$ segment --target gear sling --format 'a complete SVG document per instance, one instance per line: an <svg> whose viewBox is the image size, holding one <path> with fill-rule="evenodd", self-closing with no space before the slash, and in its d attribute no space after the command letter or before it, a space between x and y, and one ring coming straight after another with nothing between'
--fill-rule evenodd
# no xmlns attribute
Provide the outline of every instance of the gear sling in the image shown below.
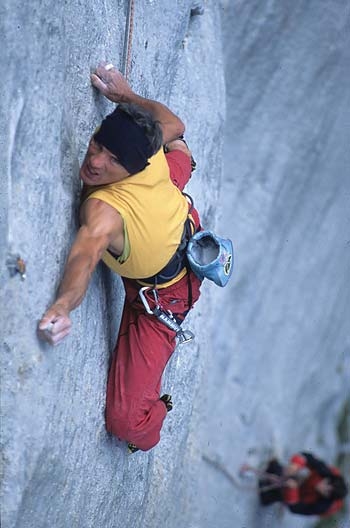
<svg viewBox="0 0 350 528"><path fill-rule="evenodd" d="M182 269L185 267L187 271L188 287L188 304L192 307L192 288L189 273L190 269L187 257L187 248L189 240L196 231L200 229L200 226L196 227L191 214L193 207L193 199L187 194L183 192L181 193L189 199L189 210L187 218L185 222L183 232L180 243L174 255L165 267L155 275L142 280L142 283L152 284L152 286L145 286L140 289L139 294L142 302L148 314L156 316L158 320L174 331L178 339L178 344L185 344L191 341L194 337L193 331L181 329L182 320L174 315L171 310L165 310L161 307L157 290L157 285L166 283L178 276ZM145 294L151 289L156 306L152 309ZM181 315L186 316L187 312Z"/></svg>

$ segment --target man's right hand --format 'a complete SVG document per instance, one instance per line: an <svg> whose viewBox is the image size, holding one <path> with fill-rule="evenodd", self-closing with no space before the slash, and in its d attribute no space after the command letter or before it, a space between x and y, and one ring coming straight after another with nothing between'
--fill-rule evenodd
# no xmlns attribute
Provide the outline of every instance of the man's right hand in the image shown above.
<svg viewBox="0 0 350 528"><path fill-rule="evenodd" d="M58 303L52 305L46 312L38 324L38 333L39 337L54 346L59 344L69 333L71 328L71 322L68 311L66 310L64 306Z"/></svg>

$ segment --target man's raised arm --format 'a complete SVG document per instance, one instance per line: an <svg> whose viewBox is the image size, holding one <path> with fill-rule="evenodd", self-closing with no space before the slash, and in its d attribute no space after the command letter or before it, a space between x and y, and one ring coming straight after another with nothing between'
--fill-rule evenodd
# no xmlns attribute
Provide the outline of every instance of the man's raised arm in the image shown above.
<svg viewBox="0 0 350 528"><path fill-rule="evenodd" d="M153 100L142 97L134 92L127 81L123 76L120 71L111 65L107 65L107 70L105 64L100 64L91 75L91 81L94 87L98 89L103 95L113 102L118 103L134 103L144 108L150 112L154 119L158 121L161 127L163 135L163 145L176 139L184 133L185 129L184 123L167 107L161 103Z"/></svg>
<svg viewBox="0 0 350 528"><path fill-rule="evenodd" d="M71 325L70 312L81 303L87 290L92 273L116 233L122 233L123 227L123 222L119 214L106 204L97 200L88 200L85 209L85 220L80 228L70 251L55 302L50 307L39 322L38 329L39 336L53 345L57 345L70 331Z"/></svg>

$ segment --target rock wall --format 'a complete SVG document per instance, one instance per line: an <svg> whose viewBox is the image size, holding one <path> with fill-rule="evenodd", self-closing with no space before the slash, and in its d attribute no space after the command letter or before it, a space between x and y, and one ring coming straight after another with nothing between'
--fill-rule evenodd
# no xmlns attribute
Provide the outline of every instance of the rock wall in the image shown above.
<svg viewBox="0 0 350 528"><path fill-rule="evenodd" d="M222 13L227 103L224 156L224 175L221 196L221 224L235 243L236 261L234 278L224 292L219 292L213 334L214 348L207 365L208 372L203 383L207 398L202 436L201 507L200 528L242 526L261 528L306 528L316 520L290 514L277 507L259 508L256 492L242 489L238 474L240 465L247 461L260 465L272 452L285 461L296 450L310 450L332 463L337 461L336 423L349 396L350 364L349 302L350 298L349 238L350 212L350 108L349 101L350 61L349 4L344 1L261 2L253 1L222 2ZM350 525L348 514L335 525L344 528ZM239 481L234 485L222 466ZM349 475L349 444L346 471Z"/></svg>
<svg viewBox="0 0 350 528"><path fill-rule="evenodd" d="M203 284L203 294L187 323L196 334L195 342L176 351L164 375L164 392L173 393L175 405L164 424L160 445L148 453L126 454L125 445L107 435L104 428L105 383L111 353L117 333L123 297L121 282L101 265L95 274L84 302L73 314L74 329L67 342L53 349L37 341L36 323L53 297L76 229L80 186L78 172L91 132L112 106L94 92L89 83L89 72L102 58L122 67L127 1L54 3L50 0L25 4L3 0L0 15L1 32L7 44L2 59L1 135L3 178L1 235L1 287L3 340L1 401L2 421L2 524L3 528L130 527L134 528L231 526L303 528L314 522L269 509L262 513L255 492L241 490L227 478L227 469L234 477L242 461L261 462L272 450L285 457L296 449L311 449L329 460L337 455L335 424L349 389L349 337L347 315L349 296L349 92L345 89L349 82L349 10L345 0L280 2L236 1L136 1L129 81L137 92L168 104L186 121L188 142L199 165L188 187L201 213L204 225L232 238L237 253L232 284L223 291L210 283ZM20 254L27 264L26 280L10 275L5 263L8 254Z"/></svg>
<svg viewBox="0 0 350 528"><path fill-rule="evenodd" d="M104 58L122 67L127 2L36 2L26 5L5 0L2 5L1 30L8 45L1 64L3 73L2 103L5 189L1 274L3 344L2 367L2 451L3 455L2 522L3 528L46 527L140 527L168 525L187 513L179 508L180 503L187 509L187 491L190 487L191 463L183 473L192 427L193 393L197 388L202 361L199 357L199 348L208 337L208 331L201 332L195 343L177 351L168 367L164 381L165 391L174 395L175 408L163 428L162 441L152 452L127 456L125 445L107 435L104 426L105 383L110 356L118 329L123 293L119 280L113 277L101 266L95 274L84 302L73 314L73 333L65 343L54 349L40 343L36 335L36 323L54 296L71 242L76 231L79 190L78 169L92 131L112 106L94 92L89 81L90 69ZM216 34L219 21L217 8L209 6L204 18L191 17L191 1L135 2L134 23L129 80L136 91L170 105L188 125L187 139L201 163L190 189L206 219L218 193L220 178L214 178L208 170L213 162L219 176L221 140L224 115L224 81L220 45ZM11 278L4 263L8 253L20 254L27 264L27 278L22 282L18 274ZM208 294L204 292L199 308L188 321L196 334L199 326L201 310L207 312ZM220 104L208 107L209 90ZM212 74L217 81L212 89Z"/></svg>

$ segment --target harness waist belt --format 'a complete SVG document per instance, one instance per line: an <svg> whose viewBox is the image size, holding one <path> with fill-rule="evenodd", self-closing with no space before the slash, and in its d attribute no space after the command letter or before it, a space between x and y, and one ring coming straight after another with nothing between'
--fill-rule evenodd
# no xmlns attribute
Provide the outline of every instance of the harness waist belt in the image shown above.
<svg viewBox="0 0 350 528"><path fill-rule="evenodd" d="M180 243L175 253L171 259L163 269L156 274L150 277L146 278L139 279L143 283L151 285L163 284L175 278L187 264L186 248L190 238L191 238L192 234L193 221L188 217L185 222L183 232Z"/></svg>

